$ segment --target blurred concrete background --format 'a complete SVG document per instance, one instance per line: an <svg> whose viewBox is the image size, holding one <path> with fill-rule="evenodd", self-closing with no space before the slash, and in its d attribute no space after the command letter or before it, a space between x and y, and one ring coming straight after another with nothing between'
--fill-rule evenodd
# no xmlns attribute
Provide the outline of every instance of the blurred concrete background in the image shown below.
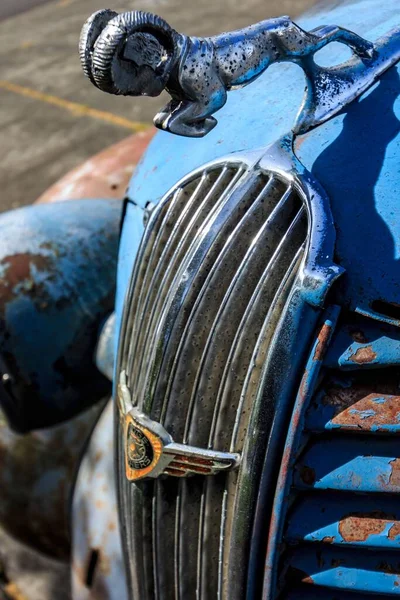
<svg viewBox="0 0 400 600"><path fill-rule="evenodd" d="M110 96L98 91L83 77L78 58L77 46L80 29L84 21L92 12L106 6L115 10L143 9L160 13L174 27L187 33L204 35L241 27L269 17L284 14L295 15L314 4L315 0L202 0L191 2L180 0L0 0L0 136L0 177L1 187L0 210L31 203L50 185L69 170L95 153L141 128L142 123L150 125L152 118L163 100L145 98L135 99ZM19 6L22 12L16 14Z"/></svg>
<svg viewBox="0 0 400 600"><path fill-rule="evenodd" d="M106 7L118 10L142 9L159 13L175 28L189 34L206 35L241 27L272 16L289 14L293 17L315 4L315 0L193 0L0 0L0 211L32 203L50 185L72 168L102 149L151 124L152 117L165 99L136 99L111 96L99 92L83 77L78 58L77 46L80 29L86 18L94 11ZM68 567L29 552L0 530L0 600L7 589L7 599L22 600L66 600L70 597Z"/></svg>

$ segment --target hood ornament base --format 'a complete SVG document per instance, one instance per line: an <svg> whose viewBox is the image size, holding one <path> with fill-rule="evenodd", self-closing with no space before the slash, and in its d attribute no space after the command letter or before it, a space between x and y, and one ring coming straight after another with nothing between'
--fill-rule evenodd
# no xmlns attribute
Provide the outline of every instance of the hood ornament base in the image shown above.
<svg viewBox="0 0 400 600"><path fill-rule="evenodd" d="M172 438L160 423L153 421L132 405L129 391L125 383L123 372L118 389L118 409L123 426L125 450L125 466L126 476L129 481L134 482L147 478L156 478L162 475L168 475L178 477L186 477L190 475L212 475L235 468L239 465L240 458L238 454L207 450L174 442Z"/></svg>
<svg viewBox="0 0 400 600"><path fill-rule="evenodd" d="M136 96L158 96L165 88L173 98L154 120L156 127L181 136L202 137L211 131L218 123L213 114L223 107L227 99L227 91L249 85L272 64L278 62L293 62L302 67L306 77L306 94L293 128L294 133L303 133L329 119L371 86L381 74L400 59L400 28L373 44L347 29L336 26L321 26L309 32L304 31L287 16L266 20L244 29L211 37L199 38L176 33L164 20L150 13L134 11L118 15L110 10L102 10L91 16L83 27L80 42L80 53L83 70L95 86L109 93ZM334 67L321 67L314 62L314 55L331 42L341 42L352 50L353 58Z"/></svg>

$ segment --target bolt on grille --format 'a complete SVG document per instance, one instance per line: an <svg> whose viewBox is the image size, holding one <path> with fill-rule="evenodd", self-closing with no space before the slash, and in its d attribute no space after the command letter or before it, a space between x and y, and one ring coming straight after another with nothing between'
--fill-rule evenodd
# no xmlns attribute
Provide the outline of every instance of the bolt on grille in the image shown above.
<svg viewBox="0 0 400 600"><path fill-rule="evenodd" d="M133 402L153 420L161 422L176 442L223 451L241 452L248 438L248 424L271 338L293 284L303 256L307 231L306 211L298 194L283 176L238 162L225 162L210 167L189 177L165 198L151 216L136 263L126 304L121 341L119 370L125 371ZM123 535L127 553L133 598L170 600L227 598L226 584L233 560L247 562L245 543L241 548L230 539L233 523L240 518L235 509L238 496L247 492L236 485L238 472L179 480L172 477L132 484L125 480L123 437L118 433L119 488ZM244 598L244 591L238 585L235 598Z"/></svg>

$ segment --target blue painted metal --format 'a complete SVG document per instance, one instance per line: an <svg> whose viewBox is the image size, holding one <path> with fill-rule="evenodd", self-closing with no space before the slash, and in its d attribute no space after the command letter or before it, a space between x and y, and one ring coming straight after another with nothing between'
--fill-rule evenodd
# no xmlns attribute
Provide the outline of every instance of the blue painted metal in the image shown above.
<svg viewBox="0 0 400 600"><path fill-rule="evenodd" d="M116 297L115 300L115 356L118 352L118 344L119 334L125 300L128 294L128 287L131 277L136 257L144 231L144 211L138 206L128 202L126 209L119 245ZM118 382L118 376L113 380ZM115 387L114 389L114 398L115 396Z"/></svg>
<svg viewBox="0 0 400 600"><path fill-rule="evenodd" d="M398 456L398 442L395 436L392 440L384 439L374 439L372 451L370 439L357 437L351 439L317 440L304 454L298 462L295 469L294 482L295 486L300 489L320 489L369 493L393 492L400 493L400 460Z"/></svg>
<svg viewBox="0 0 400 600"><path fill-rule="evenodd" d="M276 565L279 554L279 546L282 535L290 487L290 472L294 467L302 434L306 410L316 387L324 356L332 336L340 311L339 307L334 306L329 308L324 312L323 322L320 328L319 333L313 343L296 399L293 411L293 415L286 440L284 453L282 459L269 529L267 558L265 564L265 574L263 596L264 600L268 600L275 595L277 570Z"/></svg>
<svg viewBox="0 0 400 600"><path fill-rule="evenodd" d="M21 431L47 426L66 419L103 397L109 389L109 383L97 370L93 362L93 354L100 324L113 309L118 242L122 202L101 200L82 201L31 206L0 215L1 238L0 243L0 352L2 379L0 387L0 402L14 428Z"/></svg>
<svg viewBox="0 0 400 600"><path fill-rule="evenodd" d="M325 544L361 547L367 545L372 549L400 549L400 509L398 498L391 495L379 496L343 495L339 498L334 495L319 494L304 495L296 505L293 511L288 517L285 538L288 544L297 544L303 542L317 542Z"/></svg>
<svg viewBox="0 0 400 600"><path fill-rule="evenodd" d="M398 595L400 584L400 576L398 564L398 553L394 552L364 551L358 551L356 555L350 550L330 548L323 548L319 551L315 551L312 547L303 546L299 551L294 551L291 561L290 577L295 581L337 589L344 589L362 593L361 597L366 598L366 594L378 593L392 595Z"/></svg>
<svg viewBox="0 0 400 600"><path fill-rule="evenodd" d="M335 332L335 336L327 354L325 365L330 368L339 368L343 370L356 370L360 368L378 368L386 366L392 366L400 364L400 332L392 327L385 324L371 321L353 319L352 324L344 324Z"/></svg>

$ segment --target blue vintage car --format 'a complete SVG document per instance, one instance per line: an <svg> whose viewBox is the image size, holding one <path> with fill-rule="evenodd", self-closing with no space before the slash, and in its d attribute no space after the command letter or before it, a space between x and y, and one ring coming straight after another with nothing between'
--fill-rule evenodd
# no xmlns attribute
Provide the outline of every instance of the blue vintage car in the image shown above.
<svg viewBox="0 0 400 600"><path fill-rule="evenodd" d="M87 440L74 487L71 516L73 599L120 600L376 600L400 595L400 100L400 14L398 0L358 0L323 6L294 23L287 17L267 20L243 30L209 38L186 37L155 15L135 11L120 15L107 10L96 12L83 27L80 50L83 69L94 85L114 95L158 95L164 88L172 98L154 119L158 129L132 179L123 203L105 200L73 202L27 208L1 216L2 314L2 406L13 428L22 433L53 425L50 448L69 449L71 473L84 443L73 436L79 426ZM32 482L38 498L54 496L51 459ZM48 528L40 547L50 547L58 533ZM39 472L33 456L19 468ZM21 535L28 524L8 525ZM102 398L111 392L114 400L103 408Z"/></svg>

